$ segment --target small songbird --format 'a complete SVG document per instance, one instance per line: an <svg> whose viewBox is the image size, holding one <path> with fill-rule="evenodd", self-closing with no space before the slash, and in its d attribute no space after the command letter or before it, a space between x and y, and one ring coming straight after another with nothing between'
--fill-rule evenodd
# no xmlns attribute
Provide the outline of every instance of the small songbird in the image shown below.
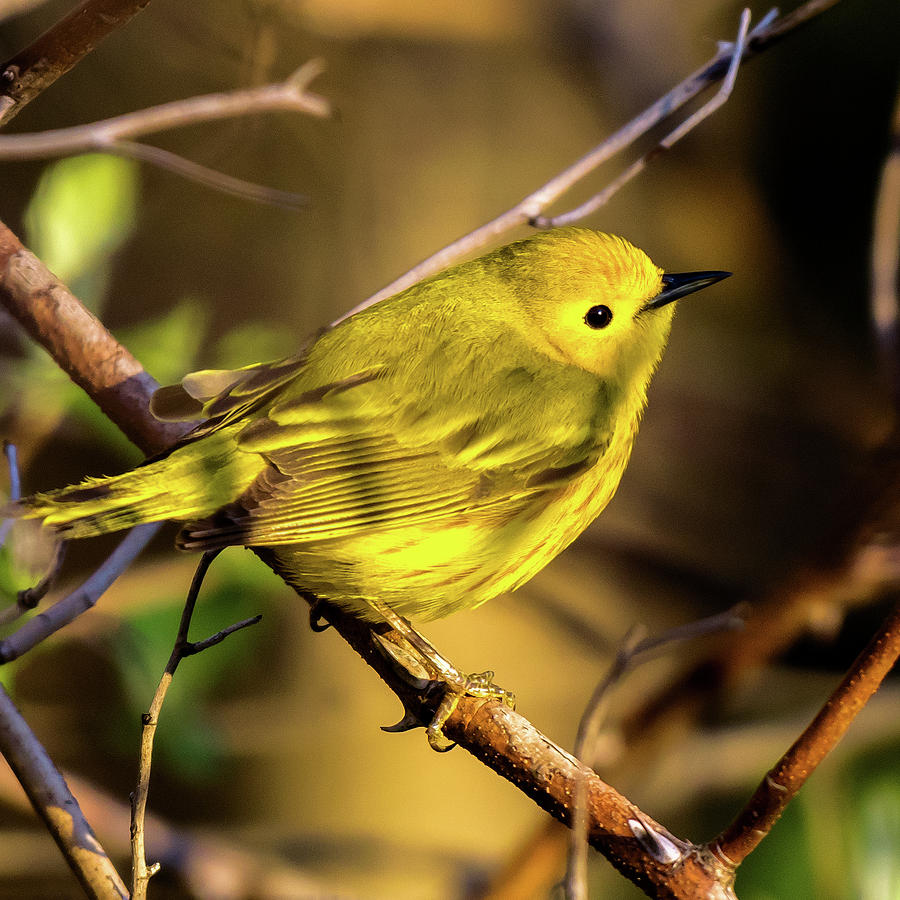
<svg viewBox="0 0 900 900"><path fill-rule="evenodd" d="M428 620L477 605L528 580L579 535L610 501L622 477L646 402L648 385L666 344L676 300L728 276L719 270L668 275L625 239L582 228L564 228L540 233L449 269L341 322L312 340L294 357L239 369L199 371L154 394L151 411L162 420L201 422L171 449L128 472L32 496L6 507L12 514L41 520L65 539L84 538L159 520L183 521L177 544L182 549L204 551L235 545L270 548L291 584L373 621L384 606L401 615Z"/></svg>

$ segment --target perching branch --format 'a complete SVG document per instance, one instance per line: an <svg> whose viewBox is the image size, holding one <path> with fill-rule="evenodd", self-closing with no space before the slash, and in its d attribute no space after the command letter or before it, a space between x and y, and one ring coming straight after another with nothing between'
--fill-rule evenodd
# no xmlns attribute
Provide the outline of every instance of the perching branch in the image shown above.
<svg viewBox="0 0 900 900"><path fill-rule="evenodd" d="M149 4L150 0L85 0L79 6L0 67L0 126L9 121L32 100L75 65L113 31L124 25Z"/></svg>
<svg viewBox="0 0 900 900"><path fill-rule="evenodd" d="M337 319L334 324L432 275L492 242L518 226L535 222L550 205L602 164L627 147L711 85L723 79L728 74L735 51L734 45L725 44L709 62L584 156L502 214L433 254ZM748 60L835 4L839 0L811 0L791 13L777 19L768 14L749 34L741 62Z"/></svg>

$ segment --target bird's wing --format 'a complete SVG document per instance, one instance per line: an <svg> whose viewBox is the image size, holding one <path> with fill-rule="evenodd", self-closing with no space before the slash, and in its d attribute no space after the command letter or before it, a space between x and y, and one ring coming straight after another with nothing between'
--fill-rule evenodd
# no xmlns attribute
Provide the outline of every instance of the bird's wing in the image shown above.
<svg viewBox="0 0 900 900"><path fill-rule="evenodd" d="M541 422L535 422L534 408L521 409L514 389L502 392L488 411L462 396L438 402L432 396L414 400L392 393L376 369L276 402L237 435L238 449L261 455L269 464L233 507L185 529L180 544L188 549L203 549L230 544L265 545L288 544L345 537L383 528L414 525L475 513L499 521L520 511L536 494L557 488L594 464L602 451L588 417L574 427L571 413L561 417L558 410L546 409Z"/></svg>
<svg viewBox="0 0 900 900"><path fill-rule="evenodd" d="M200 421L199 425L182 439L178 445L195 441L238 420L252 415L274 399L295 380L305 367L309 350L314 344L319 335L314 333L294 356L270 362L256 364L233 370L216 369L202 370L186 375L179 384L159 388L151 397L150 408L154 416L162 421Z"/></svg>

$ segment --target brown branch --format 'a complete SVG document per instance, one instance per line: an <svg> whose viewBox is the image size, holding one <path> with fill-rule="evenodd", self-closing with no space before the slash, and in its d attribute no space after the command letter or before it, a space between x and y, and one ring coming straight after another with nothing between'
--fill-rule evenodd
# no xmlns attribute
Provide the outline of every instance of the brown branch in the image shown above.
<svg viewBox="0 0 900 900"><path fill-rule="evenodd" d="M4 689L0 685L0 751L24 788L35 811L44 822L88 896L100 900L121 900L128 897L128 891L94 834L64 779Z"/></svg>
<svg viewBox="0 0 900 900"><path fill-rule="evenodd" d="M546 208L601 165L713 84L723 79L728 74L734 50L733 45L725 45L709 62L584 156L499 216L441 249L418 264L336 320L334 324L434 274L495 240L518 226L534 222ZM749 60L835 4L839 0L812 0L782 18L765 17L750 33L741 62Z"/></svg>
<svg viewBox="0 0 900 900"><path fill-rule="evenodd" d="M900 605L898 605L854 663L822 709L798 739L764 778L748 803L729 827L709 845L711 851L727 866L734 869L758 846L813 771L844 735L852 722L878 688L900 655Z"/></svg>
<svg viewBox="0 0 900 900"><path fill-rule="evenodd" d="M20 160L70 155L83 152L113 150L118 141L186 126L237 117L268 110L286 110L299 111L321 118L329 115L330 107L326 99L307 90L309 83L323 71L322 61L314 58L299 68L284 81L253 88L208 94L174 101L95 122L40 132L0 136L0 160Z"/></svg>
<svg viewBox="0 0 900 900"><path fill-rule="evenodd" d="M339 897L332 887L314 880L309 873L277 856L258 850L237 838L232 841L211 836L202 829L183 828L150 813L147 818L147 841L167 872L176 873L184 895L194 897L209 896L210 873L214 871L218 886L228 885L216 896L236 899L249 897L265 900L282 900L286 897ZM129 838L130 808L121 798L70 772L63 774L73 794L78 797L81 808L110 854L125 857L130 853ZM29 812L30 805L13 773L6 767L0 765L0 804L4 809Z"/></svg>
<svg viewBox="0 0 900 900"><path fill-rule="evenodd" d="M0 222L0 301L34 340L48 351L54 360L75 382L85 389L106 415L138 446L149 455L163 450L189 429L182 425L162 424L149 413L149 398L158 385L137 361L34 255L27 250L7 227Z"/></svg>
<svg viewBox="0 0 900 900"><path fill-rule="evenodd" d="M0 67L0 125L5 124L16 115L32 100L74 66L112 32L125 24L148 5L151 0L85 0L78 7Z"/></svg>
<svg viewBox="0 0 900 900"><path fill-rule="evenodd" d="M0 161L50 158L91 151L109 153L149 163L185 178L246 199L288 207L296 207L307 201L303 195L274 189L230 176L177 155L167 150L126 139L194 124L248 115L270 110L293 110L324 118L330 113L330 106L324 98L308 91L309 83L321 73L324 63L314 58L299 68L285 81L248 89L197 96L140 110L97 122L33 133L0 136Z"/></svg>

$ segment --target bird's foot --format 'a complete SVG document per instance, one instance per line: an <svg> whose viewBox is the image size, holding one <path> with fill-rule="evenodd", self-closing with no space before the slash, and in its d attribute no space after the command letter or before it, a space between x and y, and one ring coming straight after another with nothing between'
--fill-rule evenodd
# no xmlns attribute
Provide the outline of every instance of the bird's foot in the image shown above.
<svg viewBox="0 0 900 900"><path fill-rule="evenodd" d="M494 671L488 671L467 675L461 684L456 684L446 681L444 695L433 719L426 727L426 734L430 745L436 752L446 752L454 747L456 743L444 735L443 728L463 697L468 696L489 700L498 699L511 709L515 709L515 694L493 683Z"/></svg>
<svg viewBox="0 0 900 900"><path fill-rule="evenodd" d="M514 694L494 684L492 670L467 676L443 656L403 618L379 603L376 608L394 629L392 633L383 636L373 632L376 644L391 661L398 674L417 691L426 692L432 684L440 685L445 690L438 708L430 722L425 722L412 710L407 707L403 718L396 725L384 727L388 731L405 731L417 727L425 727L429 743L437 752L445 752L456 745L443 734L443 728L463 696L469 696L487 700L498 699L513 710L515 706Z"/></svg>

